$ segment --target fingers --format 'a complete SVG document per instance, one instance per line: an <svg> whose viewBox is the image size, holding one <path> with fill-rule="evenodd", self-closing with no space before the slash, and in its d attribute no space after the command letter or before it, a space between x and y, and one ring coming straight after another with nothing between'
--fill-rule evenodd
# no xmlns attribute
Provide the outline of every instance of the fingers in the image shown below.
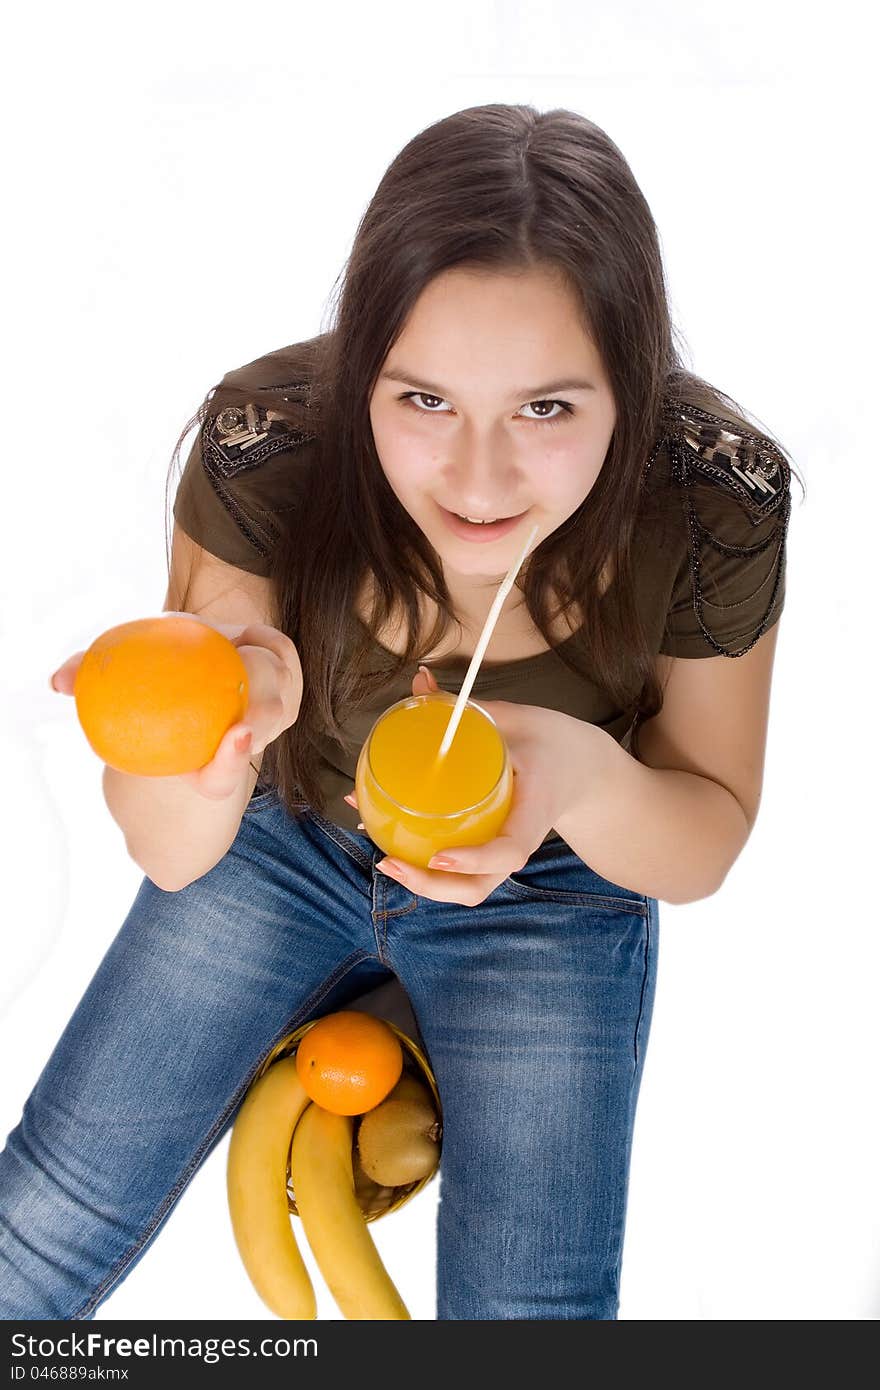
<svg viewBox="0 0 880 1390"><path fill-rule="evenodd" d="M490 844L450 851L447 862L424 869L385 858L376 865L377 869L405 886L413 893L438 901L468 906L479 905L512 873L523 867L529 856L523 852L521 838L515 839L510 834L497 837ZM441 689L432 672L422 664L412 681L412 694L427 694ZM359 811L356 793L352 791L342 797L354 810Z"/></svg>
<svg viewBox="0 0 880 1390"><path fill-rule="evenodd" d="M504 881L505 874L455 875L448 872L439 872L421 868L394 860L384 859L376 864L377 869L405 887L414 894L437 901L467 906L478 906Z"/></svg>
<svg viewBox="0 0 880 1390"><path fill-rule="evenodd" d="M297 717L302 696L303 673L298 651L293 641L284 633L271 625L260 622L245 624L225 624L206 620L199 615L184 614L174 616L194 616L225 636L241 652L243 659L248 648L271 653L277 660L284 701L290 706L289 723Z"/></svg>
<svg viewBox="0 0 880 1390"><path fill-rule="evenodd" d="M292 724L298 717L303 695L303 674L300 659L295 646L284 634L263 624L253 624L241 631L241 639L236 644L248 671L250 685L249 700L253 705L272 705L273 730L267 741ZM272 690L273 695L267 695L267 688Z"/></svg>
<svg viewBox="0 0 880 1390"><path fill-rule="evenodd" d="M500 881L523 868L529 857L524 854L521 843L509 835L502 835L487 843L479 846L455 848L433 857L430 863L432 867L443 870L446 874L474 875L491 875Z"/></svg>
<svg viewBox="0 0 880 1390"><path fill-rule="evenodd" d="M352 808L359 812L359 808L357 802L356 795L353 794L349 795L345 795L343 798ZM357 827L358 830L365 830L367 826L362 822L358 822Z"/></svg>
<svg viewBox="0 0 880 1390"><path fill-rule="evenodd" d="M425 694L438 691L440 688L432 672L422 664L413 678L412 685L412 694Z"/></svg>
<svg viewBox="0 0 880 1390"><path fill-rule="evenodd" d="M452 872L418 868L407 863L402 865L396 860L383 859L375 867L419 895L436 900L470 906L478 906L507 876L506 872L490 873L484 863L480 863L482 873L478 874L462 869ZM356 793L345 794L343 798L354 810L359 810ZM473 853L481 853L485 847L479 847ZM451 853L457 857L462 851L456 850ZM357 828L365 828L361 822Z"/></svg>
<svg viewBox="0 0 880 1390"><path fill-rule="evenodd" d="M548 829L552 824L552 815L530 781L527 795L517 778L510 809L502 827L502 833L482 845L454 847L440 853L446 863L434 865L447 873L476 876L490 874L500 881L525 867L531 855L541 844ZM430 864L437 859L435 854Z"/></svg>
<svg viewBox="0 0 880 1390"><path fill-rule="evenodd" d="M263 647L273 652L283 663L288 670L297 671L301 670L299 657L295 644L288 636L279 630L266 624L257 622L248 625L242 629L233 643L237 646L253 645Z"/></svg>
<svg viewBox="0 0 880 1390"><path fill-rule="evenodd" d="M234 770L236 783L239 779L241 770L249 761L254 752L254 731L247 723L237 723L226 732L212 762L220 762Z"/></svg>
<svg viewBox="0 0 880 1390"><path fill-rule="evenodd" d="M86 650L82 650L67 659L53 674L50 678L50 687L54 692L72 695L76 674Z"/></svg>
<svg viewBox="0 0 880 1390"><path fill-rule="evenodd" d="M253 732L247 724L237 723L227 730L214 756L208 764L193 772L181 775L181 780L189 784L202 795L211 800L223 800L230 796L241 786L243 773L249 762L253 752Z"/></svg>

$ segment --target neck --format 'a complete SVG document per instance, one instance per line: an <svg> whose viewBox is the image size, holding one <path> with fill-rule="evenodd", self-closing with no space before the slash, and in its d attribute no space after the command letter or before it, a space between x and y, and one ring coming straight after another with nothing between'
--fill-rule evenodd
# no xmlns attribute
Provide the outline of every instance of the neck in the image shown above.
<svg viewBox="0 0 880 1390"><path fill-rule="evenodd" d="M455 576L444 570L444 575L455 613L464 624L479 634L487 618L504 576L493 577L479 576ZM505 598L498 620L499 625L512 618L524 605L523 593L514 584Z"/></svg>

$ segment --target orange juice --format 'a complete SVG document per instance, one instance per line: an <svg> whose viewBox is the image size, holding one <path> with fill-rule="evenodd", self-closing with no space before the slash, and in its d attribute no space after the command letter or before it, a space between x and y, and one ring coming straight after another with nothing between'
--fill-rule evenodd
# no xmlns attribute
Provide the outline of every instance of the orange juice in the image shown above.
<svg viewBox="0 0 880 1390"><path fill-rule="evenodd" d="M441 761L437 755L455 704L455 695L442 691L407 697L388 708L377 720L361 750L356 771L356 794L361 820L374 843L387 854L424 868L434 854L453 847L485 844L499 833L509 813L513 791L513 776L506 745L493 719L478 705L468 700L449 751Z"/></svg>

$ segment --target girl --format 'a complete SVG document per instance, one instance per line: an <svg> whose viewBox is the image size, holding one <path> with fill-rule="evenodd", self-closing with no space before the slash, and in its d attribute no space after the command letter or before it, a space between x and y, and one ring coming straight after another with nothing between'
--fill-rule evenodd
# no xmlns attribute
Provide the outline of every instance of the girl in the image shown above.
<svg viewBox="0 0 880 1390"><path fill-rule="evenodd" d="M199 433L177 491L166 611L187 612L231 635L247 665L252 703L205 768L183 777L142 779L104 769L105 799L145 877L130 912L48 1062L0 1159L0 1309L5 1317L88 1319L148 1247L196 1170L227 1131L259 1066L286 1033L386 982L412 1010L440 1089L444 1122L437 1233L438 1319L616 1319L631 1147L657 974L658 902L689 903L717 891L752 831L760 796L773 657L783 599L791 468L783 450L726 396L684 369L675 347L655 223L623 155L600 129L574 112L490 104L458 112L416 135L388 168L359 226L330 331L231 371L198 409ZM459 687L499 582L534 524L539 532L502 612L473 693L503 731L516 775L513 809L498 838L419 867L385 859L360 827L353 787L357 754L379 712L411 691ZM80 652L56 672L56 688L70 694Z"/></svg>

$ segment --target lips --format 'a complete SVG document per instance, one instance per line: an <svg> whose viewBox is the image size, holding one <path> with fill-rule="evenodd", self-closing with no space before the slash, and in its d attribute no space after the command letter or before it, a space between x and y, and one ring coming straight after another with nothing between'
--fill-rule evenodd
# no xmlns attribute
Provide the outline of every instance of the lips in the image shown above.
<svg viewBox="0 0 880 1390"><path fill-rule="evenodd" d="M526 512L487 523L480 524L461 519L457 514L436 504L448 528L458 537L465 540L484 543L498 539L510 533L525 516Z"/></svg>

